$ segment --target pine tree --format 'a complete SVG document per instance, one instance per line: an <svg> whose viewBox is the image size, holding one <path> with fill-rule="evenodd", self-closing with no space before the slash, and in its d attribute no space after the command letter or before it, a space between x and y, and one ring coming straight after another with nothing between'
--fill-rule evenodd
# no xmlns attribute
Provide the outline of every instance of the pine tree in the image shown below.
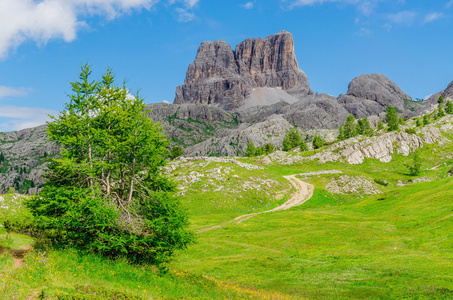
<svg viewBox="0 0 453 300"><path fill-rule="evenodd" d="M369 136L370 135L374 132L373 131L369 122L368 118L366 116L358 120L357 129L358 134L363 135Z"/></svg>
<svg viewBox="0 0 453 300"><path fill-rule="evenodd" d="M389 129L389 131L393 131L398 130L400 122L400 118L399 118L395 108L393 106L389 106L387 110L386 117L386 121L388 125Z"/></svg>
<svg viewBox="0 0 453 300"><path fill-rule="evenodd" d="M438 104L441 105L444 103L444 99L442 95L440 95L438 99Z"/></svg>
<svg viewBox="0 0 453 300"><path fill-rule="evenodd" d="M298 130L296 129L298 128L292 128L292 129L286 132L283 142L283 151L289 151L299 146L301 146L302 142L302 139Z"/></svg>
<svg viewBox="0 0 453 300"><path fill-rule="evenodd" d="M445 112L448 114L453 114L453 103L449 100L447 100L445 107Z"/></svg>
<svg viewBox="0 0 453 300"><path fill-rule="evenodd" d="M318 149L324 146L325 141L324 141L320 135L316 134L313 138L313 147L314 149Z"/></svg>
<svg viewBox="0 0 453 300"><path fill-rule="evenodd" d="M358 135L357 127L354 116L351 113L347 118L346 123L342 126L340 126L338 139L341 140L345 140Z"/></svg>
<svg viewBox="0 0 453 300"><path fill-rule="evenodd" d="M445 116L445 112L441 105L439 105L438 109L436 115L437 113L437 118L441 118Z"/></svg>
<svg viewBox="0 0 453 300"><path fill-rule="evenodd" d="M426 113L423 117L423 123L424 125L428 125L429 123L429 117Z"/></svg>
<svg viewBox="0 0 453 300"><path fill-rule="evenodd" d="M252 157L255 156L256 152L256 148L253 142L251 141L250 141L247 146L245 155L248 157Z"/></svg>

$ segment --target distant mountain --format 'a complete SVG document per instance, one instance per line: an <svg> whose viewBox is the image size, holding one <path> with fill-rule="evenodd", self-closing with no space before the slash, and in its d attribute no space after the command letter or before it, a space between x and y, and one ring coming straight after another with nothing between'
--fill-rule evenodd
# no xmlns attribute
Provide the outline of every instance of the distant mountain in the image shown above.
<svg viewBox="0 0 453 300"><path fill-rule="evenodd" d="M192 103L197 104L216 104L227 110L233 110L243 105L245 100L255 87L265 87L280 88L293 95L304 96L312 94L307 77L303 71L299 69L294 50L294 42L291 34L285 31L263 38L247 39L237 45L234 51L228 43L223 41L203 42L199 48L194 62L189 65L186 75L185 84L177 87L174 104Z"/></svg>

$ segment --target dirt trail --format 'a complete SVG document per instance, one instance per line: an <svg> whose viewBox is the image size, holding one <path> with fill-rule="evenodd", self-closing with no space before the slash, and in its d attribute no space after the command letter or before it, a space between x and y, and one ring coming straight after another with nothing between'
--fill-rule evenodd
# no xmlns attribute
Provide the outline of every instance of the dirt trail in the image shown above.
<svg viewBox="0 0 453 300"><path fill-rule="evenodd" d="M261 214L269 213L289 209L293 207L298 206L302 204L308 200L313 196L314 186L302 181L296 177L296 175L283 176L292 183L291 184L295 187L296 191L291 197L288 201L277 207L271 210L255 213L243 215L229 221L221 223L221 224L201 229L196 232L200 233L216 229L221 228L230 224L236 223L240 223L251 218Z"/></svg>

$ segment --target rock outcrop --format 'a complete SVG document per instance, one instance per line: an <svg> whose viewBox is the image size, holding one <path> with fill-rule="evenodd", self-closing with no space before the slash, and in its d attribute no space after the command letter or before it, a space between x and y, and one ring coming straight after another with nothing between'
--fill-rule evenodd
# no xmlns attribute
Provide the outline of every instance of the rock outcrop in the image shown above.
<svg viewBox="0 0 453 300"><path fill-rule="evenodd" d="M386 110L389 105L394 107L405 116L409 117L414 115L425 106L420 102L412 101L411 97L404 92L392 81L382 74L365 74L353 79L349 84L347 94L343 94L338 97L339 103L343 105L347 111L353 114L357 118L373 115L378 115Z"/></svg>
<svg viewBox="0 0 453 300"><path fill-rule="evenodd" d="M259 87L279 87L293 95L303 96L312 94L307 77L303 71L299 69L294 50L294 42L291 34L285 31L281 31L264 39L258 38L245 40L237 45L234 51L228 43L223 41L205 42L199 47L195 61L189 65L186 75L185 84L176 88L175 104L191 103L198 104L216 104L227 110L233 110L241 106L254 88Z"/></svg>
<svg viewBox="0 0 453 300"><path fill-rule="evenodd" d="M446 102L446 100L448 100L453 101L453 81L452 81L448 84L447 88L437 93L430 96L427 100L428 103L433 104L437 104L438 102L439 97L442 96Z"/></svg>

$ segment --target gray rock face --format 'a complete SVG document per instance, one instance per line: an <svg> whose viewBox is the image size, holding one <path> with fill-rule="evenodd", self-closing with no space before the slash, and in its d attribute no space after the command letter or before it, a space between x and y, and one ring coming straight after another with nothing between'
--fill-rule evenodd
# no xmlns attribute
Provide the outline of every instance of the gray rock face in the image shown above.
<svg viewBox="0 0 453 300"><path fill-rule="evenodd" d="M353 79L349 85L347 95L353 96L360 99L372 100L384 107L391 105L401 111L404 109L404 103L403 99L412 100L412 98L401 90L394 82L388 79L385 75L377 74L365 74Z"/></svg>
<svg viewBox="0 0 453 300"><path fill-rule="evenodd" d="M427 102L430 104L437 104L438 102L439 97L441 96L446 100L444 101L448 100L453 101L453 81L449 83L446 89L434 94L427 99Z"/></svg>
<svg viewBox="0 0 453 300"><path fill-rule="evenodd" d="M281 111L285 117L291 124L299 127L312 129L317 128L332 129L337 128L346 121L348 115L348 111L338 103L337 99L326 94L322 94L320 95L312 95L304 97L300 101L285 107Z"/></svg>
<svg viewBox="0 0 453 300"><path fill-rule="evenodd" d="M242 105L244 100L255 87L279 87L293 94L302 95L308 95L313 93L309 86L308 79L304 72L299 69L294 50L294 42L290 33L283 31L264 39L258 38L245 40L237 45L236 50L232 50L230 45L224 41L204 42L199 48L194 62L190 64L186 74L185 84L176 88L175 104L191 103L198 104L216 104L227 110L233 110Z"/></svg>
<svg viewBox="0 0 453 300"><path fill-rule="evenodd" d="M21 193L28 194L36 193L44 182L42 177L42 173L47 164L45 161L46 157L51 157L59 153L59 147L53 143L47 142L46 125L36 127L15 132L8 132L4 133L0 132L0 151L6 159L0 163L0 194L6 192L12 187Z"/></svg>

